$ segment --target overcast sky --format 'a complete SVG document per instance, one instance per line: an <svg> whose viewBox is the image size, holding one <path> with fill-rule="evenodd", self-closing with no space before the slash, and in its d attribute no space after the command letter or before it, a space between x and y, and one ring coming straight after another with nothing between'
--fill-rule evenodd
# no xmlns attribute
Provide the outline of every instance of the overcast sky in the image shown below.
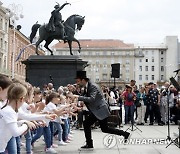
<svg viewBox="0 0 180 154"><path fill-rule="evenodd" d="M76 39L118 39L122 40L127 43L162 43L166 35L173 35L180 36L180 0L67 0L71 5L65 6L61 13L64 21L68 17L73 14L77 14L85 16L85 23L82 28L82 30L76 33ZM22 31L26 36L30 35L32 25L37 21L41 24L47 23L50 17L51 12L54 8L54 6L58 1L61 5L66 2L65 0L0 0L3 4L3 6L7 7L11 4L21 4L23 8L22 12L25 17L16 22L22 25Z"/></svg>

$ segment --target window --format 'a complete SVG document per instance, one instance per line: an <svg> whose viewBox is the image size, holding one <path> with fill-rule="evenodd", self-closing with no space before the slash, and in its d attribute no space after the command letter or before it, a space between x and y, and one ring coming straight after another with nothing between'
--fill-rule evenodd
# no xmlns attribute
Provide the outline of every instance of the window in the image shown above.
<svg viewBox="0 0 180 154"><path fill-rule="evenodd" d="M148 61L147 57L145 61L148 62Z"/></svg>
<svg viewBox="0 0 180 154"><path fill-rule="evenodd" d="M152 55L154 55L154 50L152 50Z"/></svg>
<svg viewBox="0 0 180 154"><path fill-rule="evenodd" d="M148 75L147 76L146 74L145 79L148 80Z"/></svg>
<svg viewBox="0 0 180 154"><path fill-rule="evenodd" d="M164 66L161 66L161 71L164 71Z"/></svg>
<svg viewBox="0 0 180 154"><path fill-rule="evenodd" d="M154 71L154 66L153 67L152 65L151 70Z"/></svg>
<svg viewBox="0 0 180 154"><path fill-rule="evenodd" d="M130 53L129 51L126 51L126 54L127 56L131 54Z"/></svg>
<svg viewBox="0 0 180 154"><path fill-rule="evenodd" d="M7 51L7 44L8 46L7 42L6 40L4 45L6 46L4 46L6 53Z"/></svg>
<svg viewBox="0 0 180 154"><path fill-rule="evenodd" d="M151 78L151 80L154 80L154 75L152 75Z"/></svg>
<svg viewBox="0 0 180 154"><path fill-rule="evenodd" d="M115 55L115 53L113 52L111 52L111 55Z"/></svg>
<svg viewBox="0 0 180 154"><path fill-rule="evenodd" d="M103 51L103 55L106 56L107 54L107 52L105 51Z"/></svg>
<svg viewBox="0 0 180 154"><path fill-rule="evenodd" d="M100 69L96 68L96 72L99 72L99 70Z"/></svg>
<svg viewBox="0 0 180 154"><path fill-rule="evenodd" d="M2 67L6 68L6 55L4 58L4 66Z"/></svg>
<svg viewBox="0 0 180 154"><path fill-rule="evenodd" d="M17 64L16 67L17 73L19 73L19 64Z"/></svg>
<svg viewBox="0 0 180 154"><path fill-rule="evenodd" d="M5 22L5 32L8 32L8 24L9 23Z"/></svg>
<svg viewBox="0 0 180 154"><path fill-rule="evenodd" d="M99 76L96 76L96 82L99 82Z"/></svg>
<svg viewBox="0 0 180 154"><path fill-rule="evenodd" d="M139 62L142 62L142 59L139 59Z"/></svg>
<svg viewBox="0 0 180 154"><path fill-rule="evenodd" d="M3 39L1 37L0 42L0 48L3 48Z"/></svg>
<svg viewBox="0 0 180 154"><path fill-rule="evenodd" d="M142 71L142 66L139 66L139 71Z"/></svg>
<svg viewBox="0 0 180 154"><path fill-rule="evenodd" d="M107 80L107 74L103 74L103 80Z"/></svg>
<svg viewBox="0 0 180 154"><path fill-rule="evenodd" d="M3 29L3 20L4 19L0 18L0 29Z"/></svg>
<svg viewBox="0 0 180 154"><path fill-rule="evenodd" d="M148 51L146 51L145 54L148 55Z"/></svg>
<svg viewBox="0 0 180 154"><path fill-rule="evenodd" d="M142 80L142 75L139 75L139 80Z"/></svg>
<svg viewBox="0 0 180 154"><path fill-rule="evenodd" d="M161 75L161 80L164 80L164 75Z"/></svg>
<svg viewBox="0 0 180 154"><path fill-rule="evenodd" d="M90 57L92 54L92 52L90 51L88 53Z"/></svg>
<svg viewBox="0 0 180 154"><path fill-rule="evenodd" d="M161 55L162 54L165 52L161 51Z"/></svg>
<svg viewBox="0 0 180 154"><path fill-rule="evenodd" d="M164 60L164 58L161 58L161 62L165 61Z"/></svg>
<svg viewBox="0 0 180 154"><path fill-rule="evenodd" d="M99 65L99 60L96 60L96 65Z"/></svg>
<svg viewBox="0 0 180 154"><path fill-rule="evenodd" d="M126 77L126 81L128 82L129 81L129 77Z"/></svg>
<svg viewBox="0 0 180 154"><path fill-rule="evenodd" d="M106 68L107 66L107 64L105 60L103 63L103 67Z"/></svg>
<svg viewBox="0 0 180 154"><path fill-rule="evenodd" d="M128 60L126 60L126 64L130 64L130 61Z"/></svg>
<svg viewBox="0 0 180 154"><path fill-rule="evenodd" d="M1 65L2 61L2 58L0 56L0 70L2 67L2 63Z"/></svg>
<svg viewBox="0 0 180 154"><path fill-rule="evenodd" d="M148 71L148 66L145 66L145 71Z"/></svg>
<svg viewBox="0 0 180 154"><path fill-rule="evenodd" d="M96 52L97 57L99 55L101 54L98 52Z"/></svg>
<svg viewBox="0 0 180 154"><path fill-rule="evenodd" d="M139 52L139 55L143 55L143 53L141 49Z"/></svg>
<svg viewBox="0 0 180 154"><path fill-rule="evenodd" d="M152 62L154 62L154 57L152 57Z"/></svg>

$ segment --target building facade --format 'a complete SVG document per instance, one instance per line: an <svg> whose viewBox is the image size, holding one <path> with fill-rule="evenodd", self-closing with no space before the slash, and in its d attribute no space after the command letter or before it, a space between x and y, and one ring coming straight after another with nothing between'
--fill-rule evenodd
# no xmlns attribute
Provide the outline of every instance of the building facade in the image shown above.
<svg viewBox="0 0 180 154"><path fill-rule="evenodd" d="M88 66L84 69L87 71L87 75L92 81L102 85L113 86L124 86L124 84L128 83L130 80L134 78L134 73L130 73L133 72L134 64L135 60L134 59L134 53L135 49L133 44L127 44L120 40L110 40L112 39L105 40L101 39L97 40L93 40L89 39L90 40L80 40L80 42L82 49L80 55L77 51L77 46L74 42L73 45L73 51L74 55L79 55L83 60L88 61ZM59 43L53 46L54 50L54 54L59 55L68 55L69 53L69 49L67 45L65 44ZM112 69L111 64L115 64L113 63L120 63L120 68L119 75L120 77L115 79L115 84L114 82L114 78L111 77Z"/></svg>
<svg viewBox="0 0 180 154"><path fill-rule="evenodd" d="M8 70L8 31L9 21L9 17L7 15L8 11L1 5L0 6L0 72L1 74L10 75L10 72ZM1 0L0 2L1 4Z"/></svg>
<svg viewBox="0 0 180 154"><path fill-rule="evenodd" d="M2 6L3 3L0 0L0 74L3 74L9 76L9 77L18 79L24 81L25 79L25 65L20 62L28 59L29 56L35 54L35 47L33 46L28 46L30 43L29 39L25 35L20 32L21 27L20 25L16 26L15 20L11 15L11 10L7 8ZM24 51L20 57L18 61L16 61L16 60L22 49L24 49ZM38 52L43 55L44 55L44 51L40 49Z"/></svg>
<svg viewBox="0 0 180 154"><path fill-rule="evenodd" d="M10 24L9 33L9 43L8 62L8 69L11 73L11 78L14 72L14 78L24 81L25 79L25 65L20 62L22 61L27 60L30 55L34 55L36 54L35 51L36 49L34 45L29 46L27 46L31 44L30 43L29 38L28 38L18 30L11 25ZM22 49L25 49L21 56L20 57L18 61L16 61L16 60ZM39 49L39 51L38 49L39 54L44 55L44 51ZM13 56L14 53L14 58Z"/></svg>
<svg viewBox="0 0 180 154"><path fill-rule="evenodd" d="M118 40L80 40L80 45L81 43L82 50L80 54L77 51L77 45L73 43L73 51L74 55L78 55L84 60L88 61L88 67L86 67L87 75L93 81L99 84L104 84L108 86L114 86L114 80L111 76L111 64L120 63L120 78L115 79L116 86L122 87L126 84L132 79L136 80L138 86L140 87L151 81L156 83L161 86L164 82L169 81L170 77L174 76L174 70L180 69L180 59L179 44L177 36L167 36L164 42L160 44L152 45L142 45L138 46L131 44L127 44L122 41ZM69 49L67 44L58 43L53 46L54 54L57 55L69 55ZM179 81L177 76L176 80Z"/></svg>
<svg viewBox="0 0 180 154"><path fill-rule="evenodd" d="M160 45L158 46L145 46L137 47L135 50L135 66L134 64L135 79L137 83L140 87L149 82L155 82L161 85L167 80L166 75L166 58L167 48L165 45L161 46ZM139 54L138 56L136 55Z"/></svg>
<svg viewBox="0 0 180 154"><path fill-rule="evenodd" d="M164 43L167 47L166 62L167 66L166 67L166 72L167 74L166 73L167 78L169 78L176 75L174 72L176 70L180 69L180 43L178 39L178 36L166 36L164 42ZM180 70L179 73L177 75L176 79L180 84Z"/></svg>
<svg viewBox="0 0 180 154"><path fill-rule="evenodd" d="M135 80L137 81L137 85L142 86L147 83L151 81L156 83L161 86L164 82L169 81L170 77L175 77L176 81L180 82L180 72L176 75L177 74L173 71L180 69L180 54L178 38L177 36L166 36L163 43L154 45L143 45L136 47L135 52L144 55L144 57L136 57L135 60Z"/></svg>

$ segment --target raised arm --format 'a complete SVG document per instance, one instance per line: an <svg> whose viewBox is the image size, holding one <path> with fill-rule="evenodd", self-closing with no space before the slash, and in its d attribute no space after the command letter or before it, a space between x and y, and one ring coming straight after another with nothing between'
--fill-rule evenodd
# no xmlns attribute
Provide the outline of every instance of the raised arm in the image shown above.
<svg viewBox="0 0 180 154"><path fill-rule="evenodd" d="M63 6L70 4L68 5L72 5L69 3L64 3L61 7L56 10L59 11L65 7Z"/></svg>

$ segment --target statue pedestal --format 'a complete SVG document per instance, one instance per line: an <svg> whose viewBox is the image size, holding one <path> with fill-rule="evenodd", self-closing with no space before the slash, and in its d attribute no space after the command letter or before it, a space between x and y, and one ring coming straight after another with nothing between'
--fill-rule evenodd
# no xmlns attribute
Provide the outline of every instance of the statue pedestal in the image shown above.
<svg viewBox="0 0 180 154"><path fill-rule="evenodd" d="M67 84L71 84L75 83L76 71L79 70L84 70L84 69L87 65L87 61L83 61L77 56L43 56L31 55L27 60L22 62L22 63L26 65L26 80L34 86L38 86L38 87L42 88L44 84L49 84L47 83L51 82L53 83L55 88L57 89L60 86L66 86Z"/></svg>

